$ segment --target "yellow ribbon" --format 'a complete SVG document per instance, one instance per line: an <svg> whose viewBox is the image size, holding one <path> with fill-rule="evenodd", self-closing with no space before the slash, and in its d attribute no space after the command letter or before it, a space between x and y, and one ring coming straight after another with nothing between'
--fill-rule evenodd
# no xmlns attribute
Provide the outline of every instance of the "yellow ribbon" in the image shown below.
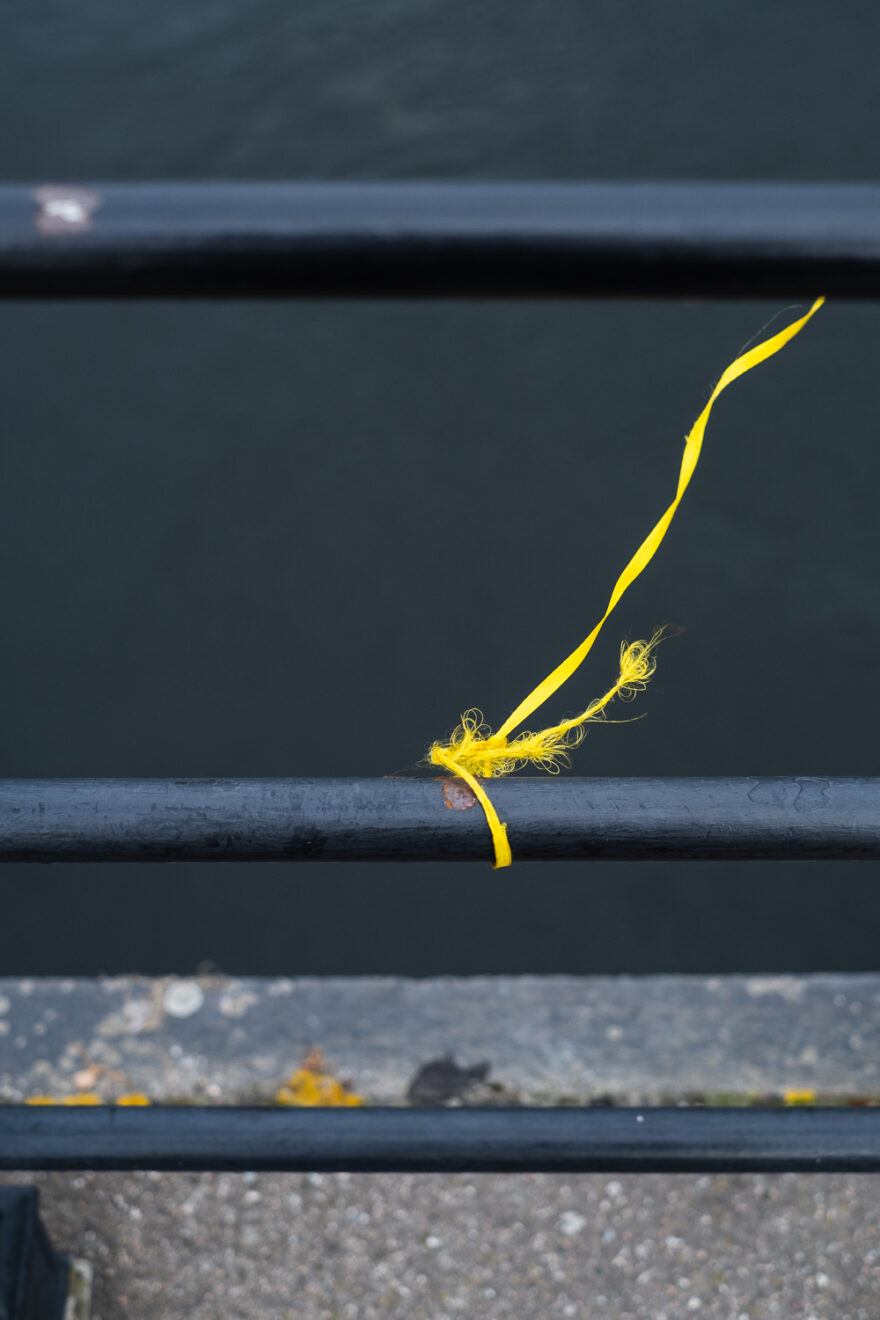
<svg viewBox="0 0 880 1320"><path fill-rule="evenodd" d="M429 750L429 762L443 767L466 782L485 813L494 844L494 867L510 866L512 857L506 828L479 779L503 776L529 763L554 772L567 760L567 751L582 739L587 724L603 717L606 706L616 697L627 699L644 688L655 667L653 651L663 635L658 632L649 640L622 646L619 679L604 695L593 702L579 715L537 733L521 733L511 742L508 736L551 697L579 669L607 619L629 587L654 557L676 512L697 465L709 416L716 399L732 382L782 349L804 326L825 301L819 297L804 316L736 358L724 372L686 439L675 497L628 563L614 586L605 612L584 641L529 693L494 734L484 726L480 712L468 711L447 743L435 742Z"/></svg>

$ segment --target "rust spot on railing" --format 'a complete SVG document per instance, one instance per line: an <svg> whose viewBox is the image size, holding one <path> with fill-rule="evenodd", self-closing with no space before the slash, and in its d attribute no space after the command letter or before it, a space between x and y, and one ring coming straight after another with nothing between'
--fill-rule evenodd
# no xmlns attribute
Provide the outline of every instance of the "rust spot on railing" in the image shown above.
<svg viewBox="0 0 880 1320"><path fill-rule="evenodd" d="M477 801L476 797L466 783L458 779L447 779L442 781L442 792L445 803L448 808L461 811L474 807Z"/></svg>

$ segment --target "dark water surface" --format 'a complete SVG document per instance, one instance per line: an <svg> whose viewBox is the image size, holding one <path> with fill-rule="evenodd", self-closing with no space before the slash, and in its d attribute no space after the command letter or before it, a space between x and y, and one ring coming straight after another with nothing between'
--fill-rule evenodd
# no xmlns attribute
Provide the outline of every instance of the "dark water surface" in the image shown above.
<svg viewBox="0 0 880 1320"><path fill-rule="evenodd" d="M777 305L305 304L0 305L0 561L4 566L0 775L381 775L411 763L472 704L496 723L593 625L617 573L673 492L681 443L716 376ZM343 2L38 3L0 13L0 177L38 182L164 178L876 178L880 88L876 74L880 11L874 3L586 3ZM702 465L660 556L619 607L592 659L547 714L578 709L613 678L618 644L664 622L682 624L633 723L596 730L576 758L579 774L875 774L880 639L878 526L880 310L830 304L780 358L739 383L716 408ZM190 970L207 959L228 970L275 973L868 969L876 966L880 895L876 865L685 865L357 866L5 867L1 875L0 968L4 973Z"/></svg>

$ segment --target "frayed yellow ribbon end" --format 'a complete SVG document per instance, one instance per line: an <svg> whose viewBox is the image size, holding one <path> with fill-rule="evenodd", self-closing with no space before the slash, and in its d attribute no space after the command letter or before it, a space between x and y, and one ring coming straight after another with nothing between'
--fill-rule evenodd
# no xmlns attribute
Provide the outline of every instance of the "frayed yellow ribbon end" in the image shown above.
<svg viewBox="0 0 880 1320"><path fill-rule="evenodd" d="M493 734L478 709L466 711L448 743L435 742L427 755L430 763L444 768L463 779L477 798L487 818L494 846L494 867L510 866L512 859L506 825L499 818L490 798L479 782L479 778L498 778L530 765L554 774L570 763L568 752L581 742L590 723L604 720L606 708L616 698L629 701L645 688L656 666L654 650L664 636L664 630L658 630L649 641L641 640L621 646L619 678L612 687L577 716L537 732L524 731L511 741L504 734Z"/></svg>

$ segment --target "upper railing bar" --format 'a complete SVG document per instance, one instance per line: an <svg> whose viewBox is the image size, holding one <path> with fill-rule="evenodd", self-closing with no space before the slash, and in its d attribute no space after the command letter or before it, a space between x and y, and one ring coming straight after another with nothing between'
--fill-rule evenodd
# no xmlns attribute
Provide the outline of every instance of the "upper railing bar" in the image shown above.
<svg viewBox="0 0 880 1320"><path fill-rule="evenodd" d="M178 183L0 186L0 299L132 298L597 298L605 297L810 299L821 293L839 298L880 299L880 185L876 184L361 182L339 183Z"/></svg>
<svg viewBox="0 0 880 1320"><path fill-rule="evenodd" d="M158 780L0 780L0 861L81 861L488 860L493 853L484 815L464 786L452 779L372 779ZM880 779L802 778L697 779L595 779L518 777L491 782L492 798L508 829L516 861L578 859L863 859L880 857Z"/></svg>

